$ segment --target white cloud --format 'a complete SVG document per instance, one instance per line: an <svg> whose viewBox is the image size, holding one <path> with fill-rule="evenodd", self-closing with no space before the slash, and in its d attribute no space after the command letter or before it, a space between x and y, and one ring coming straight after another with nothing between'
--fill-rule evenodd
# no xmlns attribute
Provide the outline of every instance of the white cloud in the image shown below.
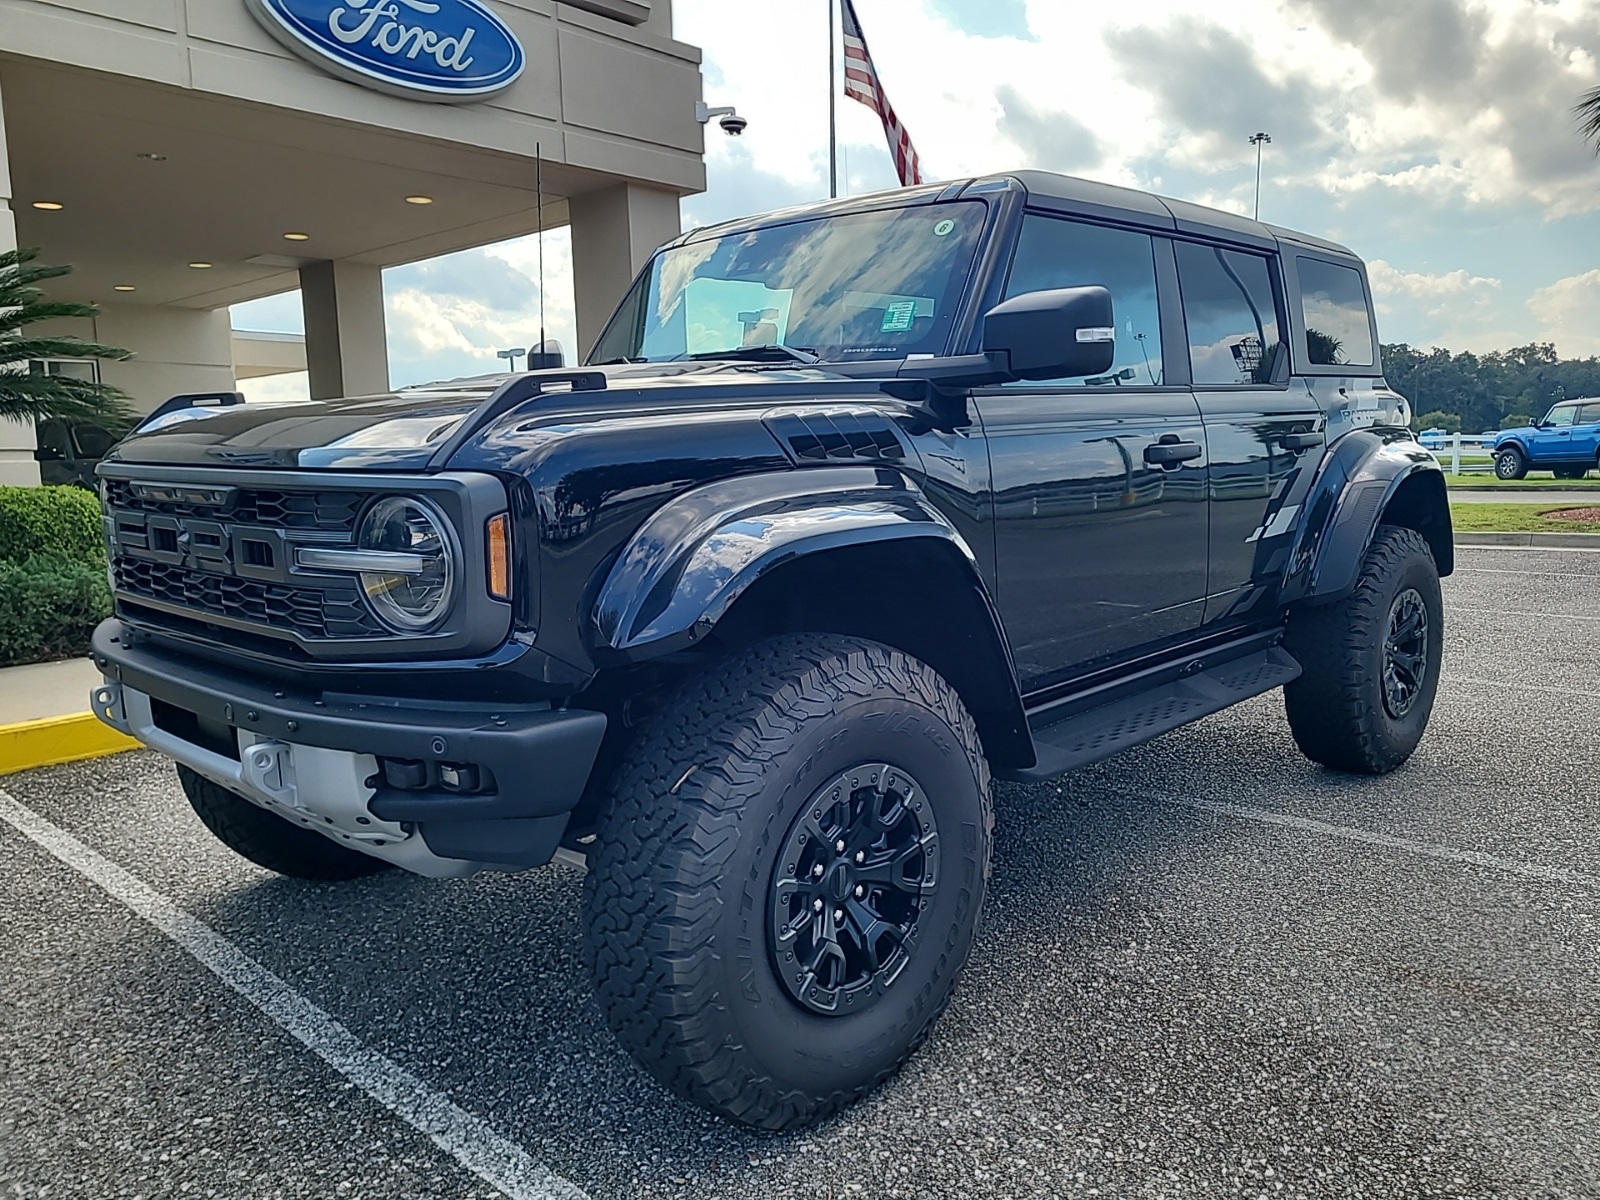
<svg viewBox="0 0 1600 1200"><path fill-rule="evenodd" d="M1368 263L1369 277L1380 313L1393 311L1392 301L1398 297L1420 302L1431 317L1460 312L1463 305L1485 309L1502 286L1502 281L1495 278L1471 275L1465 268L1442 274L1403 271L1380 259Z"/></svg>
<svg viewBox="0 0 1600 1200"><path fill-rule="evenodd" d="M1526 306L1545 327L1538 340L1554 343L1564 357L1586 357L1600 355L1600 268L1579 275L1568 277L1535 292Z"/></svg>
<svg viewBox="0 0 1600 1200"><path fill-rule="evenodd" d="M286 401L305 400L309 398L309 375L305 372L295 372L285 374L242 380L236 386L249 402Z"/></svg>

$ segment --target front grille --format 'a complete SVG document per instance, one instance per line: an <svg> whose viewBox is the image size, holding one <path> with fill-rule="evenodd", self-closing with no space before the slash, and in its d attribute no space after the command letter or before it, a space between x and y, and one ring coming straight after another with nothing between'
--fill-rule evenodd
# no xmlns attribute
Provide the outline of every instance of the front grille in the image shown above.
<svg viewBox="0 0 1600 1200"><path fill-rule="evenodd" d="M345 491L310 491L302 492L260 488L241 488L232 492L224 505L214 505L147 498L130 481L108 480L106 484L107 499L112 509L185 518L226 521L232 523L296 531L354 535L357 518L365 498L362 493Z"/></svg>
<svg viewBox="0 0 1600 1200"><path fill-rule="evenodd" d="M181 566L139 559L118 558L114 565L118 591L134 601L144 599L202 614L236 620L318 639L381 637L386 632L368 612L353 581L349 586L311 587L270 584L200 571Z"/></svg>

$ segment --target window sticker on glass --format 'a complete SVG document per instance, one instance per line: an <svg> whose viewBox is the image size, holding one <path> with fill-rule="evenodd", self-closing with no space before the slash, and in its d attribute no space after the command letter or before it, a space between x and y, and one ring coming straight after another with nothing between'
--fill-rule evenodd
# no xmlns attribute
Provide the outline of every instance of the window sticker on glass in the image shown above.
<svg viewBox="0 0 1600 1200"><path fill-rule="evenodd" d="M957 224L952 220L947 219L938 223L934 228L934 233L936 237L942 238L947 236L955 230Z"/></svg>
<svg viewBox="0 0 1600 1200"><path fill-rule="evenodd" d="M892 302L885 307L880 332L906 332L912 328L917 308L917 300L902 300Z"/></svg>

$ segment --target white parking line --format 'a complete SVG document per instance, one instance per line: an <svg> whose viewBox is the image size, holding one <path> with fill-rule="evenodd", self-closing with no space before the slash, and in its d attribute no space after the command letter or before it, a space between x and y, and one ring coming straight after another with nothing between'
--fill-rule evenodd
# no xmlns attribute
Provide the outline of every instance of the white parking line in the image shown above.
<svg viewBox="0 0 1600 1200"><path fill-rule="evenodd" d="M209 927L130 874L0 790L0 819L113 897L176 943L266 1016L378 1102L424 1134L469 1171L513 1200L589 1200L583 1190L531 1158L526 1151L383 1055L367 1047L343 1025Z"/></svg>
<svg viewBox="0 0 1600 1200"><path fill-rule="evenodd" d="M1474 574L1487 574L1525 576L1553 579L1571 579L1600 580L1600 576L1587 573L1568 573L1468 567L1458 567L1455 575Z"/></svg>
<svg viewBox="0 0 1600 1200"><path fill-rule="evenodd" d="M1447 608L1447 613L1463 613L1475 615L1524 617L1535 618L1550 622L1581 621L1600 621L1600 615L1554 614L1524 611L1468 608L1452 605Z"/></svg>
<svg viewBox="0 0 1600 1200"><path fill-rule="evenodd" d="M1521 684L1497 680L1451 675L1446 676L1451 683L1515 691L1559 695L1571 697L1600 700L1600 692L1564 688L1541 684Z"/></svg>
<svg viewBox="0 0 1600 1200"><path fill-rule="evenodd" d="M1538 880L1600 888L1600 876L1527 862L1363 830L1248 806L1193 798L1157 794L1121 787L1112 789L1133 797L1255 822L1298 830L1445 861L1468 864Z"/></svg>
<svg viewBox="0 0 1600 1200"><path fill-rule="evenodd" d="M1600 553L1600 546L1591 547L1585 546L1538 546L1516 545L1493 546L1489 545L1464 545L1458 543L1455 548L1457 552L1513 553L1566 554L1589 554Z"/></svg>

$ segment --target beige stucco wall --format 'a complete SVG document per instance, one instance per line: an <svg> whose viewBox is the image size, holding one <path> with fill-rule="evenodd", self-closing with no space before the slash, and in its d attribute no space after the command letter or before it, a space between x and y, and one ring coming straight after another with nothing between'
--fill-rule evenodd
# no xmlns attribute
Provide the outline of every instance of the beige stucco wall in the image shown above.
<svg viewBox="0 0 1600 1200"><path fill-rule="evenodd" d="M268 34L237 0L0 0L0 51L66 65L77 66L321 116L527 157L539 139L551 161L630 177L682 192L703 190L702 133L693 109L701 94L698 49L672 40L669 0L655 0L645 25L633 26L551 0L491 0L491 5L524 44L528 68L511 88L484 101L467 105L431 104L399 99L341 82L292 54Z"/></svg>
<svg viewBox="0 0 1600 1200"><path fill-rule="evenodd" d="M33 456L36 441L32 424L0 418L0 485L37 485L40 481L39 468ZM12 191L3 108L0 104L0 252L17 249L16 225L11 207Z"/></svg>
<svg viewBox="0 0 1600 1200"><path fill-rule="evenodd" d="M72 336L132 351L136 357L127 361L102 361L101 379L129 393L136 410L146 413L176 394L235 390L231 323L228 310L209 311L126 304L105 304L96 318L47 322L35 327L41 332Z"/></svg>

